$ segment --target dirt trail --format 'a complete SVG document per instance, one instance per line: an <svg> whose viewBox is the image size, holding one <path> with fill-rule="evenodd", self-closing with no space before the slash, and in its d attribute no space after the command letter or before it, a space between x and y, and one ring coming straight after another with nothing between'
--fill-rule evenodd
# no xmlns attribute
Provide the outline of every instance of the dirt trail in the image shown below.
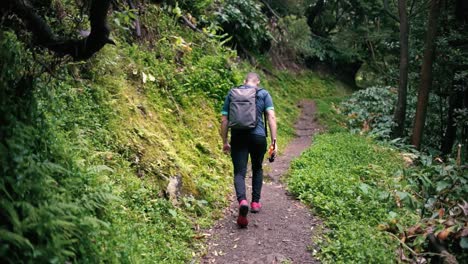
<svg viewBox="0 0 468 264"><path fill-rule="evenodd" d="M296 126L296 137L284 150L283 154L276 159L274 163L264 162L265 180L262 191L262 211L257 214L248 213L249 223L248 228L240 229L236 224L238 203L233 199L231 206L227 209L225 218L221 220L210 230L211 238L208 242L208 251L206 256L202 259L201 263L299 263L319 263L319 261L312 258L310 250L313 246L311 240L313 229L316 225L320 224L319 220L312 216L309 209L289 195L278 179L288 171L292 159L296 157L311 144L312 137L320 128L315 119L315 104L311 101L302 101L300 105L302 112ZM250 194L251 175L246 181L248 188L248 194Z"/></svg>

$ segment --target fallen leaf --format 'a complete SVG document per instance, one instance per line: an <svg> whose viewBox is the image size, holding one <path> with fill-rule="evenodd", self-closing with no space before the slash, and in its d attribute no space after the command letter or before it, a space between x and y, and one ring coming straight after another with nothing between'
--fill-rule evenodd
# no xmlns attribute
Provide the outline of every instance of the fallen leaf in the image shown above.
<svg viewBox="0 0 468 264"><path fill-rule="evenodd" d="M445 210L444 208L440 208L438 211L439 218L442 218L444 216Z"/></svg>

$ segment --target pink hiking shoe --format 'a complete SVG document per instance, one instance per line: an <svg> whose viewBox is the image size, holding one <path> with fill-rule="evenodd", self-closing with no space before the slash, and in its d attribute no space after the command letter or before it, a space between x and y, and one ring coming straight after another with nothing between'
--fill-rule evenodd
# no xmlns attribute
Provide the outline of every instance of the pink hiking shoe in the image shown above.
<svg viewBox="0 0 468 264"><path fill-rule="evenodd" d="M247 215L249 210L248 204L247 200L242 200L239 204L239 213L237 221L237 224L242 228L247 227L248 223Z"/></svg>
<svg viewBox="0 0 468 264"><path fill-rule="evenodd" d="M260 202L252 202L251 205L251 211L252 213L256 213L260 212L261 208L262 207Z"/></svg>

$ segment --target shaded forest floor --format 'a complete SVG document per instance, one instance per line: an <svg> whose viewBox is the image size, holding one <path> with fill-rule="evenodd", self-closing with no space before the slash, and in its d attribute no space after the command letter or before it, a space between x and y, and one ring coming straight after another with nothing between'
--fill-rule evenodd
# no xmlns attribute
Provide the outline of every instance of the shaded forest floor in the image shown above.
<svg viewBox="0 0 468 264"><path fill-rule="evenodd" d="M249 223L248 228L239 228L236 223L238 205L234 198L224 217L213 228L209 230L210 238L207 246L208 250L206 256L202 259L201 263L318 263L319 261L313 258L311 253L314 249L311 238L316 228L320 224L320 220L311 215L309 208L298 201L287 192L279 179L288 171L291 161L298 156L311 144L313 135L321 129L315 118L316 107L314 102L305 100L300 103L301 115L295 126L296 136L274 163L268 163L265 159L264 168L265 177L262 192L262 211L257 214L248 213ZM247 175L246 183L250 191L251 175Z"/></svg>

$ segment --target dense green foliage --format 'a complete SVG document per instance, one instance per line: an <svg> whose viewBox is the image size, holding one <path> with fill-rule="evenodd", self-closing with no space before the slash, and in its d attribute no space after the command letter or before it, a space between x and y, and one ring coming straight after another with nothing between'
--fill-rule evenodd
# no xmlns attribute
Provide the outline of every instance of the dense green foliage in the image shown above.
<svg viewBox="0 0 468 264"><path fill-rule="evenodd" d="M340 111L347 116L347 124L351 131L352 132L363 132L378 138L381 139L390 139L393 115L393 106L396 100L396 94L388 87L371 87L356 92L347 100L340 105Z"/></svg>
<svg viewBox="0 0 468 264"><path fill-rule="evenodd" d="M302 200L311 205L314 211L325 218L325 226L331 230L325 231L325 238L321 246L320 259L327 263L394 263L395 253L398 243L388 235L378 231L378 225L383 222L395 220L404 221L407 212L397 207L395 200L396 195L395 190L401 189L401 171L403 163L397 152L377 145L370 140L363 137L344 133L318 135L314 140L314 146L293 163L291 172L288 182L289 189Z"/></svg>
<svg viewBox="0 0 468 264"><path fill-rule="evenodd" d="M468 196L468 172L464 169L454 160L443 162L439 159L434 159L430 156L420 155L416 161L416 166L407 168L404 175L408 185L407 193L402 193L401 200L405 205L419 213L420 218L409 226L399 226L398 229L393 231L403 237L408 244L419 252L430 248L427 238L432 235L435 236L447 246L447 250L461 260L467 259L468 255L468 246L466 234L466 228L467 216L466 214L467 206L465 198Z"/></svg>
<svg viewBox="0 0 468 264"><path fill-rule="evenodd" d="M217 32L228 33L224 36L254 63L252 56L262 52L278 68L299 68L303 65L326 72L332 72L345 81L365 88L377 86L394 88L398 86L400 57L399 20L399 12L406 11L409 21L408 79L406 105L402 134L391 134L395 128L394 120L395 104L393 97L384 96L386 108L379 121L372 117L359 116L368 124L373 123L374 128L379 127L378 135L386 138L399 137L402 142L409 144L415 119L418 89L421 79L420 73L422 65L428 22L429 5L426 1L416 0L407 1L402 10L395 1L358 1L289 0L235 1L204 1L205 5L218 10L218 17L208 16L201 25L217 28ZM466 39L467 11L466 4L461 0L447 2L439 7L440 15L436 24L435 55L431 72L431 91L429 97L423 135L417 137L422 139L422 150L433 155L448 155L455 153L457 144L463 144L462 157L465 161L467 156L467 138L466 84L468 76L465 72L468 57L462 40ZM194 13L200 12L198 8L186 6L194 9Z"/></svg>
<svg viewBox="0 0 468 264"><path fill-rule="evenodd" d="M228 34L233 40L233 44L245 52L252 51L257 52L263 49L264 50L265 43L268 43L270 39L270 34L267 28L267 17L261 13L261 5L257 1L249 0L226 0L218 14L218 20L222 27L224 32Z"/></svg>

